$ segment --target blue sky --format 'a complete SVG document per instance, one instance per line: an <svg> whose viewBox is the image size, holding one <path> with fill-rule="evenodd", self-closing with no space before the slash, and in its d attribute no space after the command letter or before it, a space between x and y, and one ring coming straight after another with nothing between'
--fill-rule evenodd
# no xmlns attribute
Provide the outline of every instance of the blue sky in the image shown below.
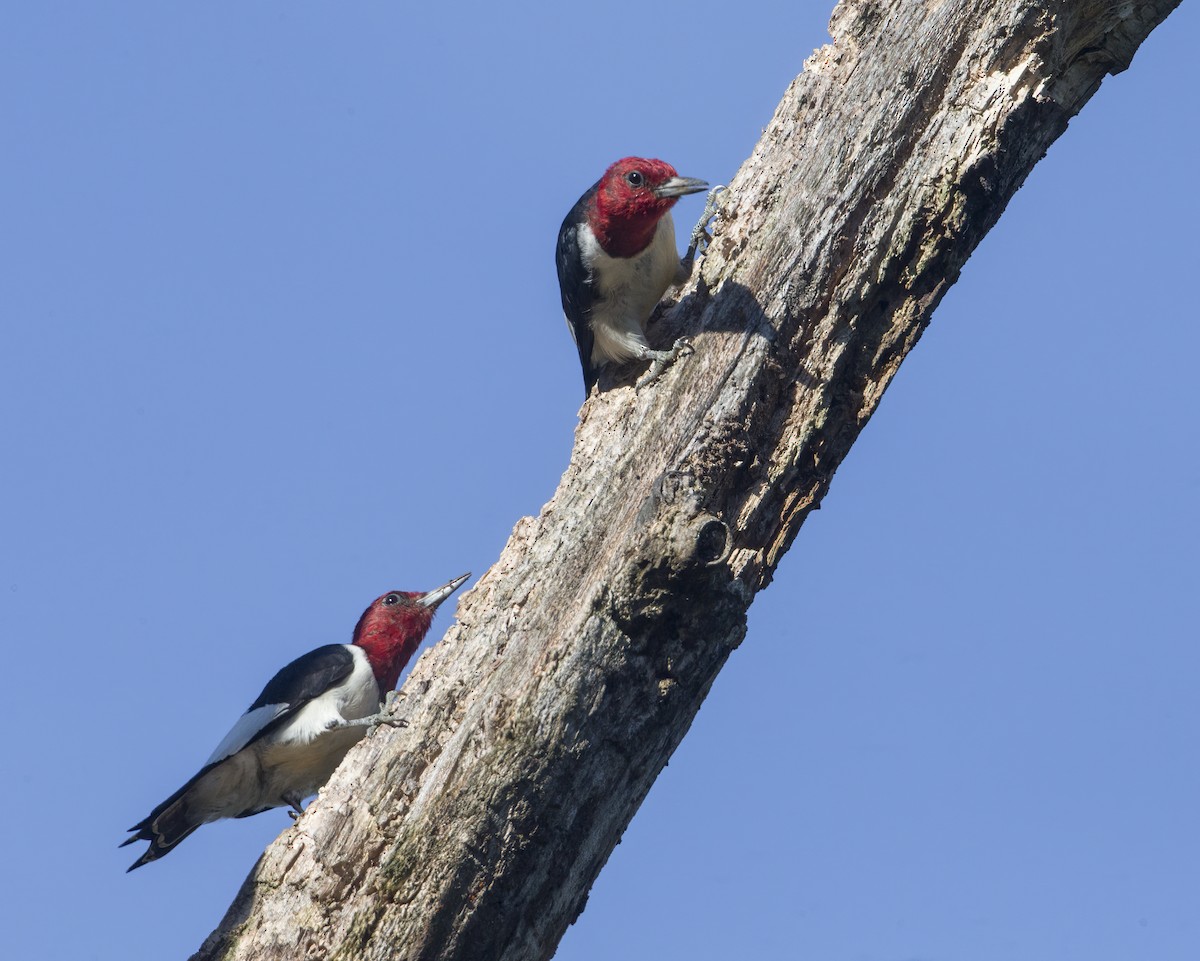
<svg viewBox="0 0 1200 961"><path fill-rule="evenodd" d="M27 4L7 11L0 39L0 101L6 126L2 187L0 611L11 688L2 811L9 830L4 957L185 958L217 922L262 848L290 823L282 811L204 828L165 860L126 877L123 830L191 774L278 666L318 644L346 640L363 606L386 589L428 589L465 570L485 571L518 518L541 508L566 465L581 392L578 364L559 309L551 250L562 215L610 161L631 152L665 158L685 175L725 182L739 167L807 53L826 40L827 2L618 8L286 3L200 6ZM1193 959L1200 939L1197 592L1200 481L1194 363L1200 347L1192 280L1197 260L1195 6L1184 5L1143 47L1129 72L1110 80L1037 169L972 259L750 617L749 633L601 876L559 959L790 957L837 961ZM681 201L678 220L691 224L704 198Z"/></svg>

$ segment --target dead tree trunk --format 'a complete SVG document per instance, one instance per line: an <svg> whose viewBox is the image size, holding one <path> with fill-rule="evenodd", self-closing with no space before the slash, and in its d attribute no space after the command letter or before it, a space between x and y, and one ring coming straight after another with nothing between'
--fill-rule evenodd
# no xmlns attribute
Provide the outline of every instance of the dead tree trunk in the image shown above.
<svg viewBox="0 0 1200 961"><path fill-rule="evenodd" d="M1137 46L1179 1L1023 0L1000 4L953 0L845 0L832 14L833 43L813 53L726 195L716 237L696 279L650 337L663 344L686 332L697 348L652 388L636 392L625 381L584 405L570 465L540 517L521 519L499 561L459 605L459 622L416 666L397 709L411 726L380 731L357 747L306 815L270 847L196 958L526 961L549 958L649 788L688 728L720 667L745 634L745 611L777 565L965 261L1036 163L1106 76L1126 68Z"/></svg>

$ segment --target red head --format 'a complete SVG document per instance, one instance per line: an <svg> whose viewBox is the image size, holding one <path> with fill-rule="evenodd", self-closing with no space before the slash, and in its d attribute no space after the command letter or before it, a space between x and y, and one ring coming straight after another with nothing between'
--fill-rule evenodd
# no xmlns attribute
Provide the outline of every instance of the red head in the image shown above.
<svg viewBox="0 0 1200 961"><path fill-rule="evenodd" d="M469 578L469 572L428 593L393 591L379 597L364 611L355 628L352 642L365 650L382 693L393 690L404 667L411 658L430 627L437 606Z"/></svg>
<svg viewBox="0 0 1200 961"><path fill-rule="evenodd" d="M709 186L704 181L679 177L674 167L662 160L628 157L613 163L597 184L588 212L588 223L604 251L613 257L631 257L643 250L651 241L659 220L674 206L680 196L700 191Z"/></svg>

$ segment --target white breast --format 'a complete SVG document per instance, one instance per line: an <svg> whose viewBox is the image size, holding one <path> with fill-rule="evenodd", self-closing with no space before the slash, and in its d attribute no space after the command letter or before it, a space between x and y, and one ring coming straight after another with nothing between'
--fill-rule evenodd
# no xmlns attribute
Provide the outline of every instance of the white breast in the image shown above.
<svg viewBox="0 0 1200 961"><path fill-rule="evenodd" d="M645 324L668 288L681 279L680 260L676 249L673 220L669 212L660 219L651 243L641 253L629 258L612 257L603 251L590 228L585 223L579 230L578 235L584 262L590 265L596 297L592 307L591 323L594 339L592 362L596 364L611 362L622 363L637 359L650 347L644 335Z"/></svg>

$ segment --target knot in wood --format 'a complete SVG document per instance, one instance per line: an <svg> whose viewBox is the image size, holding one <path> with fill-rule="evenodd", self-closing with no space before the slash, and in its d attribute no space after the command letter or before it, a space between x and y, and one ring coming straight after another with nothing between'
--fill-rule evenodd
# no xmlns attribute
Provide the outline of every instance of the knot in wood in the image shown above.
<svg viewBox="0 0 1200 961"><path fill-rule="evenodd" d="M691 519L679 533L677 538L676 555L679 559L685 559L689 564L699 566L714 566L724 561L730 554L730 533L727 525L718 518L710 514L702 513Z"/></svg>

